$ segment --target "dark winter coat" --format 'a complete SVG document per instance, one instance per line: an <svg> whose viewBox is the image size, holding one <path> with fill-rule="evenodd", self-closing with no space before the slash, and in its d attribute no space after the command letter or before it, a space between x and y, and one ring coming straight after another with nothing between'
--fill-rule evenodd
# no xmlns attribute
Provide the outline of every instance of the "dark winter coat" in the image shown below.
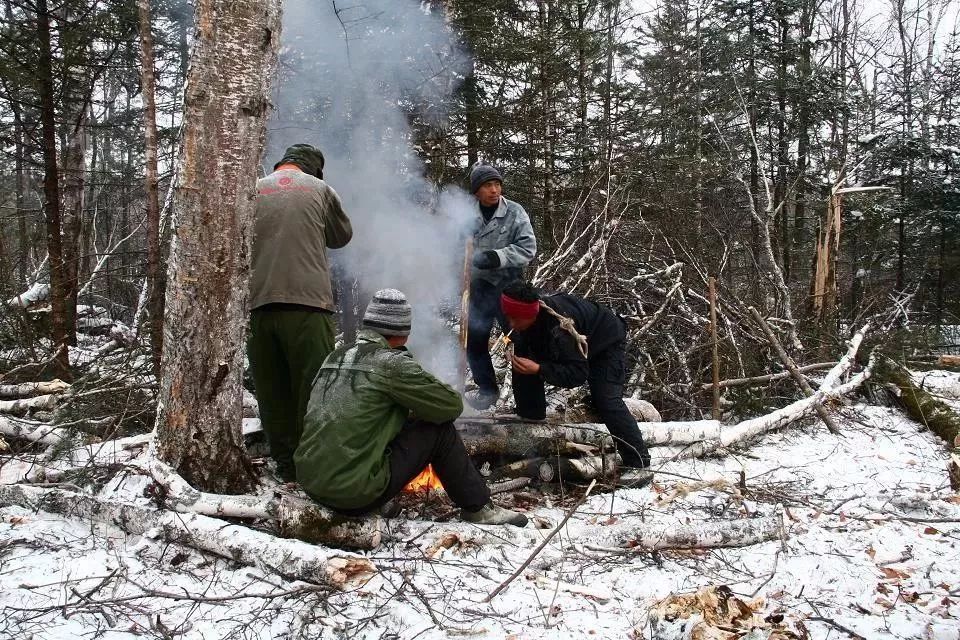
<svg viewBox="0 0 960 640"><path fill-rule="evenodd" d="M574 337L560 326L559 320L541 309L532 327L522 332L515 331L511 337L515 344L515 352L517 356L529 358L541 365L540 374L548 384L565 388L574 388L586 382L589 371L589 358L599 355L624 342L626 335L626 325L624 320L612 310L587 299L571 294L543 295L541 302L563 316L572 319L579 334L586 336L588 345L588 357L583 356Z"/></svg>

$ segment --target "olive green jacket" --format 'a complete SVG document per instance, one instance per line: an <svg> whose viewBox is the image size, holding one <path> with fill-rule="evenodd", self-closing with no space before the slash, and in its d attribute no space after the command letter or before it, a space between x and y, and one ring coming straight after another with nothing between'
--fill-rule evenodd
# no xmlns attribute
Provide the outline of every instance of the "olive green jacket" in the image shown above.
<svg viewBox="0 0 960 640"><path fill-rule="evenodd" d="M463 410L462 398L454 389L423 369L405 349L390 349L385 339L374 331L360 331L356 344L340 347L328 356L315 379L304 422L303 434L294 457L298 480L308 494L322 504L341 509L362 509L383 495L390 479L389 446L410 417L440 423L456 419Z"/></svg>
<svg viewBox="0 0 960 640"><path fill-rule="evenodd" d="M322 180L298 170L285 169L274 172L258 181L250 280L250 310L271 303L291 303L335 311L327 248L336 249L345 246L352 237L352 227L336 192Z"/></svg>

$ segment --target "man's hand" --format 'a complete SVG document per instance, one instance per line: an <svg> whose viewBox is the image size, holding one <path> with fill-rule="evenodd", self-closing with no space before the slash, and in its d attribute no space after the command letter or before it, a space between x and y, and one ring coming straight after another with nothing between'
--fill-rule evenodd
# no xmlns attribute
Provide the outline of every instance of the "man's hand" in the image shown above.
<svg viewBox="0 0 960 640"><path fill-rule="evenodd" d="M474 266L482 270L494 269L500 267L501 263L499 255L494 251L485 251L475 255L473 261Z"/></svg>
<svg viewBox="0 0 960 640"><path fill-rule="evenodd" d="M534 361L523 357L513 356L512 361L513 369L520 374L533 375L540 373L540 365Z"/></svg>

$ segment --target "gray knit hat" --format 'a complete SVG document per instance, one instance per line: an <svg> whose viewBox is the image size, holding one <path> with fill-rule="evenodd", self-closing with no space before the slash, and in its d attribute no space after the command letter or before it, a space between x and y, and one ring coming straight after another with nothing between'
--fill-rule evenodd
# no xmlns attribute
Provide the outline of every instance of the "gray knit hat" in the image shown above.
<svg viewBox="0 0 960 640"><path fill-rule="evenodd" d="M405 296L401 291L394 289L383 289L376 292L366 309L361 324L362 328L371 330L385 336L407 336L411 333L412 309Z"/></svg>
<svg viewBox="0 0 960 640"><path fill-rule="evenodd" d="M498 170L491 165L476 163L471 170L470 179L470 183L471 193L476 193L479 188L485 183L492 180L497 180L502 183L503 179Z"/></svg>

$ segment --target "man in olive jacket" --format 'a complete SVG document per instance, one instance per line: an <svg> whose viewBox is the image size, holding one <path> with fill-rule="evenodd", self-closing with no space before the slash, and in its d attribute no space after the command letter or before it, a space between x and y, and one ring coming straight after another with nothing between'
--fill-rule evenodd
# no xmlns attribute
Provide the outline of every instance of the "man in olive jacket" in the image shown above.
<svg viewBox="0 0 960 640"><path fill-rule="evenodd" d="M250 279L250 330L248 353L263 429L280 476L286 480L294 480L293 455L299 441L311 383L324 360L334 347L334 301L326 248L342 248L352 238L352 228L336 192L322 180L324 159L320 150L306 144L298 144L288 148L273 173L259 180Z"/></svg>
<svg viewBox="0 0 960 640"><path fill-rule="evenodd" d="M423 369L403 346L410 332L412 311L403 294L395 289L378 290L365 312L356 344L341 346L325 360L315 381L306 414L304 432L295 456L297 479L308 494L322 504L351 515L376 510L393 498L430 463L452 501L461 508L463 520L481 524L513 524L521 527L528 521L524 515L492 505L488 488L469 457L452 422L463 410L461 395Z"/></svg>
<svg viewBox="0 0 960 640"><path fill-rule="evenodd" d="M473 377L478 389L467 396L468 402L476 409L486 409L494 403L498 396L498 386L489 351L489 341L494 322L499 320L502 329L506 325L499 308L499 298L504 286L520 278L524 268L536 255L537 245L530 218L521 205L502 196L502 176L493 166L478 163L472 168L470 178L471 190L477 201L476 230L474 236L474 250L471 274L467 344L467 357Z"/></svg>

